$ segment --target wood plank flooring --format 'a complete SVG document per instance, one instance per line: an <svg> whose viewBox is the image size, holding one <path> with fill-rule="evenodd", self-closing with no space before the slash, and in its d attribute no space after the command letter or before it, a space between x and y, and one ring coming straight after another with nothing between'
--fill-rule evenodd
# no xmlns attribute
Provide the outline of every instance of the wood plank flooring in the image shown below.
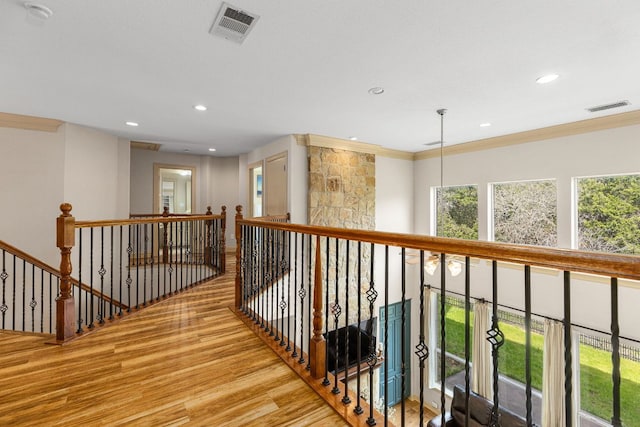
<svg viewBox="0 0 640 427"><path fill-rule="evenodd" d="M182 293L64 346L45 345L49 337L0 332L0 426L180 426L344 426L344 421L232 313L234 268L225 276Z"/></svg>

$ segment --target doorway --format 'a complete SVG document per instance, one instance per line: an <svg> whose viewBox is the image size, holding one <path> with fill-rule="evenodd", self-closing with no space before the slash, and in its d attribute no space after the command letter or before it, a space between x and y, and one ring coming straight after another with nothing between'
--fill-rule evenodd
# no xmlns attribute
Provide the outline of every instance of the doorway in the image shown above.
<svg viewBox="0 0 640 427"><path fill-rule="evenodd" d="M268 158L265 163L265 215L269 216L278 215L285 215L288 211L288 178L287 167L288 157L286 152L284 152L272 157Z"/></svg>
<svg viewBox="0 0 640 427"><path fill-rule="evenodd" d="M381 331L381 339L384 339L385 320L388 314L388 320L387 323L388 327L387 358L382 364L380 372L380 398L384 398L385 387L384 376L385 368L385 364L388 364L388 377L386 383L388 390L388 407L392 406L409 397L411 386L410 363L406 363L405 373L405 389L403 394L402 389L402 302L388 305L388 313L385 311L385 307L380 307ZM406 362L411 356L410 347L411 315L411 299L405 301L405 314L404 347Z"/></svg>
<svg viewBox="0 0 640 427"><path fill-rule="evenodd" d="M249 202L248 217L258 217L262 216L263 204L263 171L262 162L259 162L249 165Z"/></svg>

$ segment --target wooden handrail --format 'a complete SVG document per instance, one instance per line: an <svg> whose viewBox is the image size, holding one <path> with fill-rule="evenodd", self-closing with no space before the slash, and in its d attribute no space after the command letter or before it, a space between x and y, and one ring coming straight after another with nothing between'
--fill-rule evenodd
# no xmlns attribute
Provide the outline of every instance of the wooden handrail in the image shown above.
<svg viewBox="0 0 640 427"><path fill-rule="evenodd" d="M584 251L576 250L469 240L387 232L359 230L272 222L256 219L238 219L240 225L247 225L336 238L393 246L398 246L437 253L452 254L519 264L549 268L565 271L569 271L635 280L640 280L640 256Z"/></svg>
<svg viewBox="0 0 640 427"><path fill-rule="evenodd" d="M60 271L57 269L39 260L32 256L9 244L1 240L0 241L0 250L4 250L14 255L43 270L57 277L60 277Z"/></svg>
<svg viewBox="0 0 640 427"><path fill-rule="evenodd" d="M150 218L127 219L115 220L77 221L75 223L75 227L78 228L101 227L118 226L141 224L177 222L188 221L209 220L222 219L222 215L205 215L174 216L164 217L163 216Z"/></svg>

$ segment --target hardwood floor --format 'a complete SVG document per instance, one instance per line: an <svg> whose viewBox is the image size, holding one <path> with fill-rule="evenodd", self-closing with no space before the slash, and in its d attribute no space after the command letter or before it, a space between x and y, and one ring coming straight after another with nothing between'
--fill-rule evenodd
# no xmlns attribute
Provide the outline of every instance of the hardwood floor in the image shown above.
<svg viewBox="0 0 640 427"><path fill-rule="evenodd" d="M174 426L343 426L344 421L232 313L234 267L226 276L187 291L64 346L45 345L50 337L0 332L0 426L94 426L107 425Z"/></svg>

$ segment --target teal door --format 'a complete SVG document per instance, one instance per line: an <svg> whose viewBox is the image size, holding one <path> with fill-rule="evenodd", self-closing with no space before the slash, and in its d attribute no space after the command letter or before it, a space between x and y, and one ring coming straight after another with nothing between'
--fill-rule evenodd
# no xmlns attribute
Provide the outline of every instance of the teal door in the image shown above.
<svg viewBox="0 0 640 427"><path fill-rule="evenodd" d="M402 342L402 303L397 303L388 305L388 342L387 359L383 362L380 372L380 398L384 398L385 385L388 387L388 405L393 406L409 396L410 392L410 361L411 355L410 351L411 307L411 303L409 299L405 303L405 328L404 332L405 342L405 389L403 394L402 389L402 350L401 346ZM387 314L384 307L380 307L381 329L380 341L384 342L384 335L385 321ZM388 365L388 376L385 384L385 374L386 365Z"/></svg>

